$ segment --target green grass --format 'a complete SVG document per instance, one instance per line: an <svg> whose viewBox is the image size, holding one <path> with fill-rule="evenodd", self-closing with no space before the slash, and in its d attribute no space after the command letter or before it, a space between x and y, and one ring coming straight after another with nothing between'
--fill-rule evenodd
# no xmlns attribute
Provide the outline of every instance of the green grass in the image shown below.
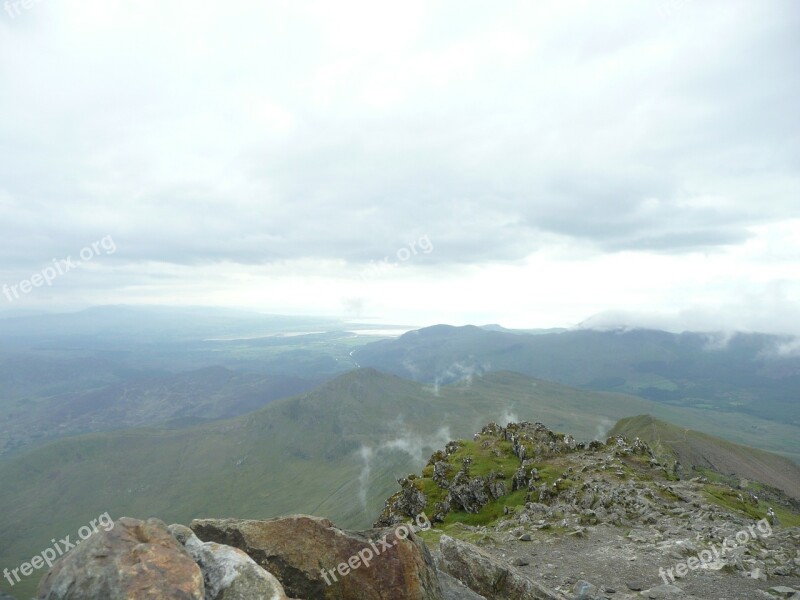
<svg viewBox="0 0 800 600"><path fill-rule="evenodd" d="M761 500L755 505L748 501L742 502L739 498L740 492L722 485L706 484L704 488L704 492L709 501L729 510L736 512L756 520L766 519L768 510L771 506L774 511L781 526L786 527L793 527L800 526L800 513L792 511L778 504L765 502Z"/></svg>
<svg viewBox="0 0 800 600"><path fill-rule="evenodd" d="M690 476L693 469L716 481L722 481L718 476L710 475L711 470L708 466L712 464L718 473L734 474L738 477L767 484L780 489L789 495L800 500L800 467L783 456L739 444L704 433L681 427L660 420L649 415L641 415L620 420L611 431L611 435L623 435L629 439L638 437L650 444L661 462L671 466L676 460L680 462L685 475Z"/></svg>

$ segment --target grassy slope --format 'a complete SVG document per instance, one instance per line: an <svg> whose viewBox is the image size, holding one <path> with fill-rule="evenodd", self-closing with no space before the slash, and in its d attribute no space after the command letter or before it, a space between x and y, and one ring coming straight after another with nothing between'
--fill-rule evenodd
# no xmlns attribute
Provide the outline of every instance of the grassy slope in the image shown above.
<svg viewBox="0 0 800 600"><path fill-rule="evenodd" d="M792 497L800 499L800 468L790 460L772 453L733 443L708 434L673 425L647 415L625 418L617 423L610 433L625 436L629 438L640 437L662 452L670 453L680 461L685 471L693 467L712 470L725 475L734 475L763 483L779 488Z"/></svg>
<svg viewBox="0 0 800 600"><path fill-rule="evenodd" d="M176 431L138 430L97 434L62 440L0 464L0 566L13 567L45 548L52 537L68 535L106 511L114 518L158 516L164 520L186 522L199 517L263 518L287 513L306 512L330 517L343 526L367 527L380 512L384 500L396 490L396 477L416 470L449 439L469 437L488 422L507 416L520 420L541 421L553 429L571 432L578 438L593 438L621 417L648 412L691 421L691 410L665 407L633 397L570 388L509 373L493 373L464 384L435 388L362 368L338 378L303 396L274 402L263 409L235 419Z"/></svg>

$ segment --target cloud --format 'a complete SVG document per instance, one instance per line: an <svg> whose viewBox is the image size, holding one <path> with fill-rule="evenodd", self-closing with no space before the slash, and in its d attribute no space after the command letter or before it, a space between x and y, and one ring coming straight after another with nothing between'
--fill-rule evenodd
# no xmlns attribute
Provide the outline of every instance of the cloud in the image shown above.
<svg viewBox="0 0 800 600"><path fill-rule="evenodd" d="M777 343L774 349L765 355L769 357L788 358L800 357L800 337L795 337L788 340Z"/></svg>
<svg viewBox="0 0 800 600"><path fill-rule="evenodd" d="M510 423L516 423L520 422L519 418L516 412L506 409L502 417L501 418L500 423L502 426L506 426Z"/></svg>
<svg viewBox="0 0 800 600"><path fill-rule="evenodd" d="M303 306L306 313L330 298L323 310L345 309L360 315L359 302L379 312L392 301L345 287L362 269L427 234L437 249L391 272L421 296L430 281L452 276L473 285L482 270L524 266L534 258L591 260L610 255L722 256L765 238L759 232L800 217L800 156L797 65L800 6L788 0L760 4L735 0L657 4L620 0L601 5L583 2L510 3L502 7L411 1L401 7L347 0L332 9L324 2L249 1L198 8L190 2L67 0L38 3L14 19L0 13L0 82L15 93L0 97L0 280L13 282L105 235L113 235L121 250L106 264L64 284L44 304L128 301L238 303L255 287L296 290L291 298L272 293L270 310Z"/></svg>
<svg viewBox="0 0 800 600"><path fill-rule="evenodd" d="M357 482L359 502L365 510L367 506L367 494L368 494L373 461L377 455L386 452L399 452L407 455L417 464L421 466L426 462L432 452L445 446L451 439L449 427L444 426L437 430L434 434L425 436L411 433L404 424L402 420L398 418L396 425L401 434L379 443L375 447L363 445L359 448L358 455L362 465Z"/></svg>

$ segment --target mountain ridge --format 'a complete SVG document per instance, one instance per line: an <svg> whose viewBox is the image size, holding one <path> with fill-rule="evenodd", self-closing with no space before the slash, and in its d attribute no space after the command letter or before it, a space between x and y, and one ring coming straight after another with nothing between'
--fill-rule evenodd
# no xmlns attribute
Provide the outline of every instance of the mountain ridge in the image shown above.
<svg viewBox="0 0 800 600"><path fill-rule="evenodd" d="M419 383L369 368L354 370L299 396L278 400L245 416L176 430L142 429L97 433L60 440L0 464L0 509L7 517L0 526L0 563L18 564L55 534L67 535L98 514L156 516L177 523L208 515L258 519L299 512L327 516L345 527L362 527L372 522L399 476L421 467L431 452L453 439L468 437L499 414L510 421L521 419L538 420L587 440L603 436L618 418L657 410L679 415L684 411L630 396L573 388L508 372L494 372L439 386ZM59 507L57 521L48 518L54 505ZM692 419L691 410L683 418Z"/></svg>

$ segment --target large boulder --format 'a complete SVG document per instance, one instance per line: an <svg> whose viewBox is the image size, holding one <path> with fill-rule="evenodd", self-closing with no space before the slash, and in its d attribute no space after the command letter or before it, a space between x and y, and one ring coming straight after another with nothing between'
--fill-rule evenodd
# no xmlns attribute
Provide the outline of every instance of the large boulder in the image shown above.
<svg viewBox="0 0 800 600"><path fill-rule="evenodd" d="M487 600L485 597L478 594L467 587L460 581L444 572L438 571L439 578L442 588L444 600Z"/></svg>
<svg viewBox="0 0 800 600"><path fill-rule="evenodd" d="M441 536L439 549L441 554L440 569L457 579L477 593L494 600L568 600L568 598L560 593L545 587L529 578L512 567L493 558L472 544L443 535Z"/></svg>
<svg viewBox="0 0 800 600"><path fill-rule="evenodd" d="M180 525L171 525L168 530L186 549L200 567L204 578L206 600L287 600L282 586L276 578L257 564L242 550L213 542L201 542L190 529Z"/></svg>
<svg viewBox="0 0 800 600"><path fill-rule="evenodd" d="M108 532L101 529L57 562L39 584L38 599L44 600L204 600L204 587L203 576L199 567L188 553L173 537L162 522L155 519L144 521L121 517Z"/></svg>
<svg viewBox="0 0 800 600"><path fill-rule="evenodd" d="M392 529L376 529L363 532L347 532L337 528L329 520L310 516L296 515L283 518L261 521L226 519L194 520L190 526L201 540L211 541L239 548L279 579L288 595L299 598L365 600L442 600L442 592L430 553L422 541L405 526Z"/></svg>

